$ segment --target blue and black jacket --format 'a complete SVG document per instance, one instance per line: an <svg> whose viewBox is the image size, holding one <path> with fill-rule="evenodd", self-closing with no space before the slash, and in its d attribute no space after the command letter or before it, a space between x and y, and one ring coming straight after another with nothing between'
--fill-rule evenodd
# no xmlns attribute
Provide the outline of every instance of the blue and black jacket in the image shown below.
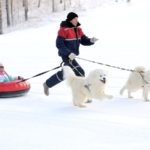
<svg viewBox="0 0 150 150"><path fill-rule="evenodd" d="M85 45L91 45L94 43L90 42L90 38L89 38L85 35L80 27L80 23L78 23L76 27L71 24L70 22L66 21L62 21L60 25L60 30L59 28L58 35L56 41L56 47L58 48L58 52L59 56L61 56L63 60L67 60L70 53L75 53L73 54L79 55L79 50L80 44L87 46Z"/></svg>

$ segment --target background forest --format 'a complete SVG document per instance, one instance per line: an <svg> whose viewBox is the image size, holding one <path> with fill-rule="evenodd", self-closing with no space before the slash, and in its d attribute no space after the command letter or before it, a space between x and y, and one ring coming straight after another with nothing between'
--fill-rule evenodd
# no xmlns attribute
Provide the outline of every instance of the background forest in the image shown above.
<svg viewBox="0 0 150 150"><path fill-rule="evenodd" d="M44 17L44 18L48 16L53 13L62 11L66 10L83 9L83 10L89 8L89 7L93 7L104 4L110 2L118 2L119 0L0 0L0 34L2 34L6 32L7 31L8 32L17 25L19 24L23 24L34 19L39 19ZM125 1L126 3L126 0L120 0L121 1Z"/></svg>

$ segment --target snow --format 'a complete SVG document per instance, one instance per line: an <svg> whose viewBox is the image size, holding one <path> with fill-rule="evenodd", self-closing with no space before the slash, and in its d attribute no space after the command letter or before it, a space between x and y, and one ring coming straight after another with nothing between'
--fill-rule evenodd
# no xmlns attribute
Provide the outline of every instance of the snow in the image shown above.
<svg viewBox="0 0 150 150"><path fill-rule="evenodd" d="M103 68L109 71L109 81L107 91L115 97L111 100L102 100L104 101L95 100L85 108L80 108L73 106L71 98L71 92L65 81L50 90L50 96L46 97L43 93L42 85L44 81L57 71L52 71L36 78L29 80L31 86L31 90L26 96L6 99L0 98L0 149L3 150L88 150L139 150L150 150L150 103L143 100L141 91L134 93L134 99L128 99L126 92L123 97L119 95L119 91L127 79L130 72L107 67L80 60L78 61L87 73L94 68ZM84 32L90 37L94 36L100 39L95 45L88 47L81 46L80 51L80 57L116 66L132 69L136 66L142 65L149 69L149 57L148 52L150 47L149 42L150 28L149 7L150 3L145 0L134 0L127 4L121 2L104 5L93 9L89 9L85 11L77 11ZM51 20L40 27L34 27L5 34L0 36L0 61L4 63L7 72L13 75L20 75L27 78L39 73L53 68L57 66L61 63L61 59L57 55L57 50L55 46L55 41L60 22L67 12L53 14ZM52 18L57 14L58 18Z"/></svg>

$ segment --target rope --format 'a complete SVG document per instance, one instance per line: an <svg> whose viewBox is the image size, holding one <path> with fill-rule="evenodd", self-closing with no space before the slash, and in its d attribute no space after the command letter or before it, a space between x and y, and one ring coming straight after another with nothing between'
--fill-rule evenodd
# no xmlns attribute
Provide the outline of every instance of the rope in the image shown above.
<svg viewBox="0 0 150 150"><path fill-rule="evenodd" d="M86 61L93 63L94 63L102 65L109 67L110 67L122 70L126 71L135 72L139 73L141 77L146 84L150 84L147 80L145 80L143 75L141 75L143 74L139 72L132 69L129 69L121 67L111 65L98 62L90 60L84 58L76 57L78 59Z"/></svg>
<svg viewBox="0 0 150 150"><path fill-rule="evenodd" d="M102 65L109 67L110 67L122 70L133 72L136 72L134 70L120 67L111 65L98 62L92 60L84 59L86 58L75 57L78 59L86 61L93 63L99 64Z"/></svg>
<svg viewBox="0 0 150 150"><path fill-rule="evenodd" d="M29 80L29 79L37 77L49 72L57 69L61 67L62 67L63 63L63 61L60 65L51 69L37 74L33 76L22 80L16 83L19 83Z"/></svg>

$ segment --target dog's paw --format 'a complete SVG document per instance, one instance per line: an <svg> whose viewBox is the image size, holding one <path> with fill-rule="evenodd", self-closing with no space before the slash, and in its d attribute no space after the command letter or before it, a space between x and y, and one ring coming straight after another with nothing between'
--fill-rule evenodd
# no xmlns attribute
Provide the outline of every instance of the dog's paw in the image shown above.
<svg viewBox="0 0 150 150"><path fill-rule="evenodd" d="M129 99L133 99L135 97L131 96L128 96Z"/></svg>
<svg viewBox="0 0 150 150"><path fill-rule="evenodd" d="M83 108L86 107L86 104L82 103L82 104L73 103L75 107L76 106Z"/></svg>
<svg viewBox="0 0 150 150"><path fill-rule="evenodd" d="M84 102L86 103L92 103L92 99L89 99Z"/></svg>
<svg viewBox="0 0 150 150"><path fill-rule="evenodd" d="M86 104L79 104L78 107L83 108L87 107L86 106Z"/></svg>

